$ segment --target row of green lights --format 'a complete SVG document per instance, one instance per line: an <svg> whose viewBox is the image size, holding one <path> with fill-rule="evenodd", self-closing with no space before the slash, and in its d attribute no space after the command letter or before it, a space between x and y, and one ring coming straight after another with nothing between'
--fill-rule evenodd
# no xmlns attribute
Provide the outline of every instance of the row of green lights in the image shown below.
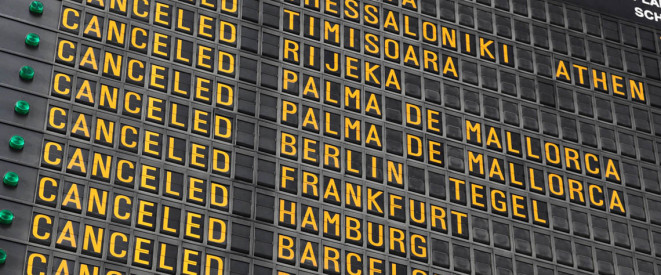
<svg viewBox="0 0 661 275"><path fill-rule="evenodd" d="M3 184L9 187L16 187L19 182L19 175L13 171L9 171L4 174L3 180ZM8 142L11 149L19 151L23 149L25 145L25 141L24 138L18 135L13 135ZM29 114L30 107L28 101L20 100L15 103L14 110L16 114L24 116ZM29 66L22 66L19 72L19 77L23 80L29 81L33 79L35 73L33 68ZM13 222L14 214L9 209L0 210L0 224L9 225ZM40 38L38 34L32 33L27 33L25 40L25 44L30 47L37 47L40 42ZM32 1L29 6L29 12L35 15L41 15L44 11L44 5L39 1ZM4 264L7 259L7 255L6 251L0 248L0 264Z"/></svg>

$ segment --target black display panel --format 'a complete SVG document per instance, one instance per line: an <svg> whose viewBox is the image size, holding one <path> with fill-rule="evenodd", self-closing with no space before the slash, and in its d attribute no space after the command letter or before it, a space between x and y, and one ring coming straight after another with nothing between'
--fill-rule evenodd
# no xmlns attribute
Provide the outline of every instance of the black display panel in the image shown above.
<svg viewBox="0 0 661 275"><path fill-rule="evenodd" d="M611 0L604 0L600 1L596 0L565 0L568 2L593 10L600 11L629 20L650 26L657 29L661 28L661 24L659 23L661 20L661 2L654 0L627 0L623 1Z"/></svg>
<svg viewBox="0 0 661 275"><path fill-rule="evenodd" d="M661 4L654 0L585 1L525 0L261 0L0 0L0 142L0 176L0 274L93 274L116 275L176 274L366 274L413 275L476 274L661 274L661 168L661 73L659 67Z"/></svg>

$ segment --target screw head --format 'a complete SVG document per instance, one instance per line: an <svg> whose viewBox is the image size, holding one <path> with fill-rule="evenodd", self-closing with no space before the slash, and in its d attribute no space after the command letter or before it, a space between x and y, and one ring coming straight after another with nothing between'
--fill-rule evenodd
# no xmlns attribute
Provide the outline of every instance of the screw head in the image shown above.
<svg viewBox="0 0 661 275"><path fill-rule="evenodd" d="M16 135L11 137L9 142L10 148L14 149L15 150L21 150L24 148L25 142L23 137Z"/></svg>
<svg viewBox="0 0 661 275"><path fill-rule="evenodd" d="M6 173L5 174L3 178L3 183L8 186L14 187L17 186L17 185L19 181L19 175L14 172L10 171Z"/></svg>
<svg viewBox="0 0 661 275"><path fill-rule="evenodd" d="M33 1L30 3L29 10L30 12L34 14L40 15L43 14L44 8L43 3L39 1Z"/></svg>
<svg viewBox="0 0 661 275"><path fill-rule="evenodd" d="M25 41L26 45L33 47L37 47L38 46L40 42L40 38L38 34L32 33L28 33L26 36Z"/></svg>
<svg viewBox="0 0 661 275"><path fill-rule="evenodd" d="M14 218L14 214L9 210L5 209L1 210L0 211L0 224L11 224Z"/></svg>
<svg viewBox="0 0 661 275"><path fill-rule="evenodd" d="M26 115L29 113L30 107L29 103L28 102L23 100L20 100L15 103L15 107L14 109L17 114L22 115Z"/></svg>
<svg viewBox="0 0 661 275"><path fill-rule="evenodd" d="M0 264L4 264L6 262L7 254L5 250L1 249L0 250Z"/></svg>
<svg viewBox="0 0 661 275"><path fill-rule="evenodd" d="M33 68L29 66L24 66L20 68L19 74L20 78L24 80L31 80L35 77L34 76L35 73Z"/></svg>

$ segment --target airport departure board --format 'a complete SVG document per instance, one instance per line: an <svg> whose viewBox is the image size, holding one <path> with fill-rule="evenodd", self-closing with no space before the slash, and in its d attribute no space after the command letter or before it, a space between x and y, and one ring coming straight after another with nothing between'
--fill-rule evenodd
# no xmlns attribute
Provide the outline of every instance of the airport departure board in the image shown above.
<svg viewBox="0 0 661 275"><path fill-rule="evenodd" d="M0 0L0 267L0 275L145 275L149 274L260 275L326 274L371 275L589 275L661 275L661 69L661 0L38 0Z"/></svg>

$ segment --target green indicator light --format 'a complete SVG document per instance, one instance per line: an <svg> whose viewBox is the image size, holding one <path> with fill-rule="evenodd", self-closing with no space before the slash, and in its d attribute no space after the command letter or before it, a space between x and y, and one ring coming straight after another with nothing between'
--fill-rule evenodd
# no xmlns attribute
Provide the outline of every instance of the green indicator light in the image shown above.
<svg viewBox="0 0 661 275"><path fill-rule="evenodd" d="M25 41L26 45L33 47L34 47L38 46L40 42L40 38L38 34L32 33L27 33Z"/></svg>
<svg viewBox="0 0 661 275"><path fill-rule="evenodd" d="M4 264L6 261L7 255L5 251L6 250L0 249L0 264Z"/></svg>
<svg viewBox="0 0 661 275"><path fill-rule="evenodd" d="M3 183L8 186L14 187L17 186L17 185L19 181L19 177L15 172L11 172L12 171L5 173L5 174L3 178Z"/></svg>
<svg viewBox="0 0 661 275"><path fill-rule="evenodd" d="M11 224L14 218L14 214L9 210L5 209L1 210L0 211L0 224Z"/></svg>
<svg viewBox="0 0 661 275"><path fill-rule="evenodd" d="M31 80L35 77L34 76L35 73L33 68L29 66L24 66L20 68L19 74L20 78L24 80Z"/></svg>
<svg viewBox="0 0 661 275"><path fill-rule="evenodd" d="M28 102L23 100L20 100L15 103L15 107L14 109L16 113L22 115L26 115L29 113L30 107L30 106Z"/></svg>
<svg viewBox="0 0 661 275"><path fill-rule="evenodd" d="M31 13L40 15L43 13L44 7L42 2L38 1L32 1L29 7L29 10Z"/></svg>
<svg viewBox="0 0 661 275"><path fill-rule="evenodd" d="M24 146L25 142L23 138L23 137L17 135L11 137L9 143L10 147L15 150L22 150Z"/></svg>

